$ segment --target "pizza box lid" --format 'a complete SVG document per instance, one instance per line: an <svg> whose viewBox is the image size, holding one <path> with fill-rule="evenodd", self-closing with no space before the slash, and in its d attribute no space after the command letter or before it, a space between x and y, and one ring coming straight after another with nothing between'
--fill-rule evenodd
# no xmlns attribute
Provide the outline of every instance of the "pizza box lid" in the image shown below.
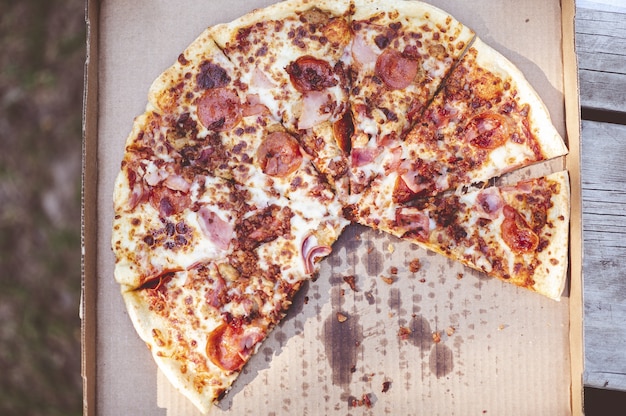
<svg viewBox="0 0 626 416"><path fill-rule="evenodd" d="M356 225L347 228L323 266L317 279L304 285L283 323L273 331L212 414L420 414L582 414L582 258L578 82L574 44L574 2L537 0L513 4L484 0L468 3L445 0L431 2L476 31L477 35L517 65L543 98L560 133L567 139L569 156L533 167L530 175L567 168L570 174L572 198L569 284L560 303L487 277L407 243ZM233 19L272 0L232 0L228 2L87 0L88 54L85 75L83 170L83 273L81 306L84 415L157 414L172 416L200 414L158 371L146 346L135 333L113 276L114 257L110 248L113 182L123 155L123 145L134 117L144 111L149 85L205 27ZM351 289L342 278L348 275L356 276L356 290ZM413 273L408 264L419 258L421 269ZM410 329L410 336L400 338L401 327ZM513 174L511 180L530 174L525 171Z"/></svg>

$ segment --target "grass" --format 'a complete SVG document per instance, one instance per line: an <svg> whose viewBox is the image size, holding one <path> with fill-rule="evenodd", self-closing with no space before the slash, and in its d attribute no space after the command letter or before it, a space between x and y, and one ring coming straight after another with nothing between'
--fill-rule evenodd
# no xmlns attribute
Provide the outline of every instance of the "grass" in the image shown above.
<svg viewBox="0 0 626 416"><path fill-rule="evenodd" d="M0 301L0 394L0 415L82 415L82 381L80 375L80 321L78 315L80 291L80 174L82 97L85 48L84 0L31 0L19 2L0 0L0 151Z"/></svg>

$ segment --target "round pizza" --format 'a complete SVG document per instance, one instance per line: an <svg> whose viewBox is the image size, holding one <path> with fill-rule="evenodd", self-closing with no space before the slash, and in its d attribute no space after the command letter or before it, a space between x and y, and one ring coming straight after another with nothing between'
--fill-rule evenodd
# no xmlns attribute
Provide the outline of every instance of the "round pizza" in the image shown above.
<svg viewBox="0 0 626 416"><path fill-rule="evenodd" d="M493 179L536 163L565 155L567 150L539 96L514 65L475 36L473 31L444 11L418 1L349 0L331 1L288 0L205 30L151 85L145 112L135 118L115 185L112 247L116 257L115 274L133 324L167 378L204 413L221 398L273 328L282 320L301 284L317 275L321 262L346 227L355 222L410 241L484 273L558 300L567 278L569 210L569 189L567 171L496 187Z"/></svg>

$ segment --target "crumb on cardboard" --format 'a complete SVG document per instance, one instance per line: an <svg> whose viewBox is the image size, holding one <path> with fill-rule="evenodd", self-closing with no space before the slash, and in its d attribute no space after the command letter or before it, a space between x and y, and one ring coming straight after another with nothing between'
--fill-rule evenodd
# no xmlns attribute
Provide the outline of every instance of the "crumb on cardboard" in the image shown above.
<svg viewBox="0 0 626 416"><path fill-rule="evenodd" d="M446 334L449 336L452 336L455 332L455 328L453 326L449 326L446 330Z"/></svg>
<svg viewBox="0 0 626 416"><path fill-rule="evenodd" d="M464 274L460 272L457 274L457 279L460 280L464 277Z"/></svg>
<svg viewBox="0 0 626 416"><path fill-rule="evenodd" d="M348 399L349 403L349 407L360 407L364 406L368 409L372 407L372 403L370 395L370 393L364 393L361 398L362 399L358 399L355 397L351 397Z"/></svg>
<svg viewBox="0 0 626 416"><path fill-rule="evenodd" d="M384 381L382 385L382 393L386 393L390 389L391 385L391 381Z"/></svg>
<svg viewBox="0 0 626 416"><path fill-rule="evenodd" d="M434 343L438 343L441 342L441 335L439 331L435 331L434 333L433 331L432 338Z"/></svg>
<svg viewBox="0 0 626 416"><path fill-rule="evenodd" d="M385 276L381 276L381 280L382 280L386 283L390 285L394 283L395 281L396 280L392 277Z"/></svg>
<svg viewBox="0 0 626 416"><path fill-rule="evenodd" d="M340 312L337 312L337 318L338 322L342 323L346 321L348 318L348 316Z"/></svg>
<svg viewBox="0 0 626 416"><path fill-rule="evenodd" d="M398 337L403 340L409 339L408 338L411 333L412 332L410 328L402 326L401 326L398 331Z"/></svg>
<svg viewBox="0 0 626 416"><path fill-rule="evenodd" d="M346 275L348 276L343 276L343 279L349 286L354 292L357 292L358 291L356 287L356 276L354 275Z"/></svg>
<svg viewBox="0 0 626 416"><path fill-rule="evenodd" d="M421 269L421 262L418 258L414 258L409 264L409 269L412 273L416 273L417 272Z"/></svg>
<svg viewBox="0 0 626 416"><path fill-rule="evenodd" d="M388 246L388 249L389 253L393 253L395 250L395 249L394 245L390 243Z"/></svg>
<svg viewBox="0 0 626 416"><path fill-rule="evenodd" d="M398 268L395 266L391 266L390 269L390 274L395 275L399 274L398 273Z"/></svg>

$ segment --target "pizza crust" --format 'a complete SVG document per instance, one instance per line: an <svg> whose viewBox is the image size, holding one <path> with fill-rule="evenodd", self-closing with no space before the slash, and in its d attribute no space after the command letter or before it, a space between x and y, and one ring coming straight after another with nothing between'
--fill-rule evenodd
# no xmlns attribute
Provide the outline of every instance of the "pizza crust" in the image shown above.
<svg viewBox="0 0 626 416"><path fill-rule="evenodd" d="M533 289L537 292L554 300L559 300L567 283L569 256L569 248L570 200L570 193L569 176L567 170L546 176L546 179L559 183L559 192L552 199L553 206L548 210L548 221L554 225L550 231L553 236L547 249L542 251L538 255L540 266L535 272Z"/></svg>

